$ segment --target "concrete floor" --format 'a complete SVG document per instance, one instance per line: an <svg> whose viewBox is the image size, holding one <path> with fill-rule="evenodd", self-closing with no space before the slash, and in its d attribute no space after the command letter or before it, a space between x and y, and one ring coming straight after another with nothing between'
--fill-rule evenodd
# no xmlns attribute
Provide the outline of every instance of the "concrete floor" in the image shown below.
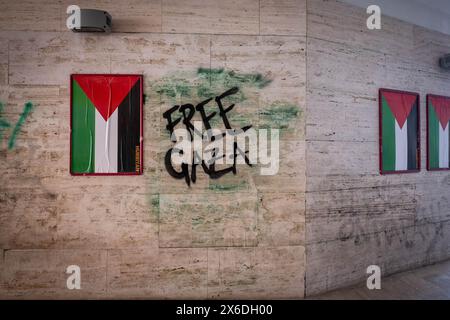
<svg viewBox="0 0 450 320"><path fill-rule="evenodd" d="M450 260L445 262L413 270L396 274L386 277L381 278L381 290L368 290L365 284L349 288L341 289L317 296L310 297L310 299L353 300L372 300L376 299L389 300L396 300L409 299L413 300L430 299L450 299Z"/></svg>

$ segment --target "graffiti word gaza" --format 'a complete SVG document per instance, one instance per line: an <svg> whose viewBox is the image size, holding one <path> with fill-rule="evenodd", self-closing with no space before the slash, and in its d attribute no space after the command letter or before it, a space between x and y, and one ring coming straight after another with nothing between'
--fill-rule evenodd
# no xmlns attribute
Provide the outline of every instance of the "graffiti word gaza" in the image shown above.
<svg viewBox="0 0 450 320"><path fill-rule="evenodd" d="M176 105L162 114L167 122L166 128L170 132L172 141L175 142L182 140L186 141L183 148L175 147L168 150L165 156L165 166L168 173L173 177L177 179L184 179L188 185L196 182L197 170L197 166L200 165L204 172L212 179L216 179L228 173L236 174L236 163L240 163L238 157L249 166L251 166L245 150L235 141L233 141L227 151L232 151L225 154L220 144L227 143L224 138L228 136L235 136L250 129L252 125L245 126L237 129L232 128L227 115L235 106L234 104L224 107L224 98L235 94L240 90L236 87L230 89L218 96L209 98L199 103L195 106L191 104ZM212 129L211 122L218 121L222 123L225 130ZM182 159L177 167L173 160L174 154L180 156ZM217 169L216 164L223 164L225 159L225 164L232 164L229 166L221 169ZM206 140L209 142L208 149L203 151L201 144ZM208 111L213 105L215 103L216 111L208 112L206 107L209 106ZM184 130L176 129L177 125L184 126ZM194 121L194 116L200 117L200 121ZM204 134L202 127L207 130ZM183 136L183 132L188 133Z"/></svg>

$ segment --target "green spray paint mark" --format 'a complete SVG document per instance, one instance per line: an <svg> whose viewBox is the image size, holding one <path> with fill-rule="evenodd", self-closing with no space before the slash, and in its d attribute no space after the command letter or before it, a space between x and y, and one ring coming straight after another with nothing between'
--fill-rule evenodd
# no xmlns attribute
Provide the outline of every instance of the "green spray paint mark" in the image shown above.
<svg viewBox="0 0 450 320"><path fill-rule="evenodd" d="M9 122L3 119L2 116L3 111L4 107L4 105L1 101L0 104L0 145L2 142L3 138L3 134L5 129L10 127L10 126Z"/></svg>
<svg viewBox="0 0 450 320"><path fill-rule="evenodd" d="M195 217L191 219L191 222L193 226L204 224L205 220L204 217Z"/></svg>
<svg viewBox="0 0 450 320"><path fill-rule="evenodd" d="M229 119L232 124L241 127L243 127L249 124L249 120L248 115L236 113L230 115Z"/></svg>
<svg viewBox="0 0 450 320"><path fill-rule="evenodd" d="M204 98L216 96L213 90L209 84L205 83L202 82L197 88L197 95L200 97Z"/></svg>
<svg viewBox="0 0 450 320"><path fill-rule="evenodd" d="M177 98L190 97L192 96L191 84L187 81L178 77L164 77L156 83L154 85L156 92L168 98L172 101Z"/></svg>
<svg viewBox="0 0 450 320"><path fill-rule="evenodd" d="M200 78L200 82L197 88L197 94L199 97L206 98L213 97L221 93L224 89L228 89L233 87L237 87L241 89L237 94L229 97L229 103L236 103L241 102L247 99L243 89L250 88L262 89L271 83L271 80L266 78L262 75L257 73L237 73L233 71L227 71L223 69L217 69L199 68L196 73Z"/></svg>
<svg viewBox="0 0 450 320"><path fill-rule="evenodd" d="M241 190L247 187L247 183L246 181L242 181L239 183L228 183L230 184L224 183L220 183L222 184L216 183L211 183L209 186L209 190L214 191L220 192L229 191L236 191Z"/></svg>
<svg viewBox="0 0 450 320"><path fill-rule="evenodd" d="M2 119L0 119L0 128L6 128L10 127L10 124L6 121Z"/></svg>
<svg viewBox="0 0 450 320"><path fill-rule="evenodd" d="M301 112L300 108L296 105L287 103L275 103L264 109L260 112L260 117L261 123L260 128L265 129L271 128L284 129L288 129L290 122L294 120L300 116Z"/></svg>
<svg viewBox="0 0 450 320"><path fill-rule="evenodd" d="M262 89L271 83L271 80L258 73L239 73L222 69L199 68L196 73L197 79L190 81L185 79L193 79L193 73L179 72L170 76L164 77L152 84L155 91L160 94L169 99L170 102L178 102L177 100L185 98L192 98L195 94L200 100L214 97L233 87L237 87L241 89L238 93L227 98L229 103L235 103L240 102L246 99L243 88L251 88Z"/></svg>
<svg viewBox="0 0 450 320"><path fill-rule="evenodd" d="M154 209L159 210L160 204L159 199L159 195L157 195L151 199L151 204Z"/></svg>
<svg viewBox="0 0 450 320"><path fill-rule="evenodd" d="M160 207L160 195L158 194L152 194L149 199L150 205L150 210L152 222L156 222L157 223L159 219Z"/></svg>
<svg viewBox="0 0 450 320"><path fill-rule="evenodd" d="M154 194L156 195L152 195L152 197L150 201L153 209L156 211L159 211L159 194Z"/></svg>
<svg viewBox="0 0 450 320"><path fill-rule="evenodd" d="M200 77L205 79L212 85L215 83L221 83L223 86L231 88L232 87L240 87L244 86L253 87L260 89L264 88L271 83L271 80L266 78L262 75L258 73L237 73L233 71L227 71L223 69L218 69L198 68L197 73Z"/></svg>
<svg viewBox="0 0 450 320"><path fill-rule="evenodd" d="M16 139L26 119L30 113L33 108L33 104L30 102L26 102L28 103L25 103L23 111L19 118L19 119L14 128L9 140L8 145L8 149L11 150L15 145Z"/></svg>

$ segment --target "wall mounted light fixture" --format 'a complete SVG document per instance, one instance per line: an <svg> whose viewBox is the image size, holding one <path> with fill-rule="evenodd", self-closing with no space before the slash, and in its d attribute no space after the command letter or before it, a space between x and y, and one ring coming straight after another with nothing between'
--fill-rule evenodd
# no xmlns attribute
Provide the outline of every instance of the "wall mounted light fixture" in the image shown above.
<svg viewBox="0 0 450 320"><path fill-rule="evenodd" d="M107 12L102 10L92 9L81 9L77 6L73 5L67 8L67 13L71 15L67 18L67 27L75 32L104 32L108 33L111 32L112 22L112 16Z"/></svg>
<svg viewBox="0 0 450 320"><path fill-rule="evenodd" d="M450 54L446 55L440 58L439 62L442 69L449 70L450 70Z"/></svg>

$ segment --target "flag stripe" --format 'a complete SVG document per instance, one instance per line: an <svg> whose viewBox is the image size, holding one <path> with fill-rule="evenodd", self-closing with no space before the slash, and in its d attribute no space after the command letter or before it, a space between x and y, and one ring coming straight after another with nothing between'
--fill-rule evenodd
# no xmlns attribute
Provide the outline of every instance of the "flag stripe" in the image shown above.
<svg viewBox="0 0 450 320"><path fill-rule="evenodd" d="M445 130L440 123L438 124L439 130L439 168L448 168L449 160L449 128L450 127L446 126Z"/></svg>
<svg viewBox="0 0 450 320"><path fill-rule="evenodd" d="M382 165L383 171L394 171L396 166L395 165L395 152L396 148L395 143L395 119L387 103L386 99L382 96Z"/></svg>
<svg viewBox="0 0 450 320"><path fill-rule="evenodd" d="M428 119L429 123L428 128L429 132L428 133L429 138L428 142L429 154L429 166L431 169L435 169L439 168L439 128L440 124L434 108L430 102L428 109Z"/></svg>
<svg viewBox="0 0 450 320"><path fill-rule="evenodd" d="M118 108L118 121L119 125L118 132L118 172L136 172L136 163L138 157L140 160L140 153L136 150L140 145L140 125L141 127L140 118L140 107L141 87L140 80L138 80L124 99Z"/></svg>
<svg viewBox="0 0 450 320"><path fill-rule="evenodd" d="M414 170L418 168L418 151L417 153L418 147L418 118L417 116L418 110L416 102L411 109L409 116L408 114L407 123L408 123L407 130L408 155L408 162L407 166L408 170Z"/></svg>
<svg viewBox="0 0 450 320"><path fill-rule="evenodd" d="M118 167L117 160L118 138L118 110L116 109L106 122L102 116L96 109L95 112L95 153L95 173L116 173Z"/></svg>
<svg viewBox="0 0 450 320"><path fill-rule="evenodd" d="M395 155L395 171L407 170L408 166L408 121L407 119L401 129L397 121L395 121L395 148L396 146Z"/></svg>
<svg viewBox="0 0 450 320"><path fill-rule="evenodd" d="M450 126L450 120L448 124L447 123L448 134L449 132L448 139L449 139L448 142L449 140L448 147L448 155L449 153L447 167L450 168L450 129L448 129Z"/></svg>
<svg viewBox="0 0 450 320"><path fill-rule="evenodd" d="M75 81L72 81L72 146L71 171L74 173L93 173L95 166L94 156L95 144L95 107L83 91Z"/></svg>

